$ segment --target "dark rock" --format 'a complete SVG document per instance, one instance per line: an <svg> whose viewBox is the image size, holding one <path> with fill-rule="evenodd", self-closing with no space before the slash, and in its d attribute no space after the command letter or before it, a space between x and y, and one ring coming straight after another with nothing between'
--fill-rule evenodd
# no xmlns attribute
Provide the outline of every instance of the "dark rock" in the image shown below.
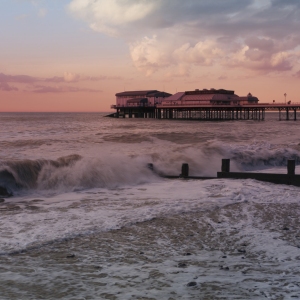
<svg viewBox="0 0 300 300"><path fill-rule="evenodd" d="M140 252L139 254L143 255L144 253L145 252Z"/></svg>
<svg viewBox="0 0 300 300"><path fill-rule="evenodd" d="M178 266L179 268L183 268L187 267L186 263L184 263L180 262L179 264L178 262Z"/></svg>
<svg viewBox="0 0 300 300"><path fill-rule="evenodd" d="M188 252L183 255L185 256L191 256L192 254Z"/></svg>
<svg viewBox="0 0 300 300"><path fill-rule="evenodd" d="M246 250L244 249L238 249L237 251L240 253L246 253Z"/></svg>
<svg viewBox="0 0 300 300"><path fill-rule="evenodd" d="M289 228L285 226L285 227L282 228L282 230L287 230L285 231L289 230Z"/></svg>
<svg viewBox="0 0 300 300"><path fill-rule="evenodd" d="M222 256L222 258L227 258L227 256Z"/></svg>
<svg viewBox="0 0 300 300"><path fill-rule="evenodd" d="M226 270L229 270L229 267L225 267L222 269Z"/></svg>
<svg viewBox="0 0 300 300"><path fill-rule="evenodd" d="M0 199L0 203L1 203L5 202L5 199Z"/></svg>
<svg viewBox="0 0 300 300"><path fill-rule="evenodd" d="M14 195L8 191L7 188L0 186L0 196L6 197L10 197Z"/></svg>
<svg viewBox="0 0 300 300"><path fill-rule="evenodd" d="M69 254L71 255L67 255L66 258L75 258L75 254Z"/></svg>
<svg viewBox="0 0 300 300"><path fill-rule="evenodd" d="M195 282L190 282L186 285L189 287L192 287L197 285L197 283Z"/></svg>

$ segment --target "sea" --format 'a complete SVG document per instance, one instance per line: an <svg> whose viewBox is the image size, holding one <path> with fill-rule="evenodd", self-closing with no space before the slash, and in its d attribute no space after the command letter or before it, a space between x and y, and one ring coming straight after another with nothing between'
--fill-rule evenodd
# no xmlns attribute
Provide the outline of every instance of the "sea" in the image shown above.
<svg viewBox="0 0 300 300"><path fill-rule="evenodd" d="M208 220L208 215L224 209L228 212L230 205L244 205L250 207L281 205L294 205L296 212L300 203L300 188L250 180L213 179L203 180L166 179L159 175L180 175L182 163L188 163L191 176L215 177L221 169L221 160L228 157L231 161L231 171L286 173L287 160L296 159L296 173L300 173L300 121L278 121L278 113L268 112L265 121L203 121L107 118L105 113L0 113L0 186L5 188L12 196L0 196L0 299L266 299L289 299L300 298L300 244L290 243L277 232L262 226L255 226L253 221L257 212L248 211L249 223L241 225L240 230L247 227L251 254L264 253L260 258L261 265L266 260L270 269L270 260L276 257L277 264L272 271L265 269L263 277L257 269L250 280L242 281L240 273L225 273L219 265L220 249L210 248L212 252L195 252L192 266L174 264L169 257L162 261L149 263L148 268L158 270L161 286L142 271L145 261L136 258L136 262L117 261L119 252L109 261L98 254L102 272L95 274L89 269L79 269L80 254L73 249L63 257L68 264L73 258L69 272L52 257L51 265L44 254L63 244L81 238L87 248L93 237L105 235L142 226L143 230L154 220L167 220L178 217L200 214ZM143 244L143 253L148 249L169 249L170 232L147 246ZM196 261L204 260L212 262L211 268L206 265L207 276L197 274ZM138 233L130 232L132 244L137 243ZM226 215L230 219L220 230L232 229L230 218ZM130 285L123 282L129 274L131 281ZM207 282L214 283L208 293ZM162 231L159 222L155 230ZM245 237L244 233L238 238L241 242ZM222 286L221 293L217 293L218 287ZM38 250L42 259L37 255L33 255ZM111 246L117 241L111 238ZM284 227L285 222L276 220ZM148 167L153 164L155 172ZM299 228L294 228L296 237ZM92 274L88 282L83 281ZM173 260L177 262L179 258L174 256Z"/></svg>

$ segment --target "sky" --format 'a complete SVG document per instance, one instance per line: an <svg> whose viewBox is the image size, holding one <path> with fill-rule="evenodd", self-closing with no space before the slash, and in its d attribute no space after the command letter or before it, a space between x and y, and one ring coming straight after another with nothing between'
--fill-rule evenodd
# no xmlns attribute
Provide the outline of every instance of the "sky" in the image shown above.
<svg viewBox="0 0 300 300"><path fill-rule="evenodd" d="M276 103L285 102L284 93L291 102L300 102L300 1L295 0L105 0L0 0L0 111L33 112L43 111L60 112L85 112L110 111L115 101L115 94L122 91L155 89L171 93L206 88L220 88L234 90L240 96L245 96L250 92L265 103L276 101Z"/></svg>

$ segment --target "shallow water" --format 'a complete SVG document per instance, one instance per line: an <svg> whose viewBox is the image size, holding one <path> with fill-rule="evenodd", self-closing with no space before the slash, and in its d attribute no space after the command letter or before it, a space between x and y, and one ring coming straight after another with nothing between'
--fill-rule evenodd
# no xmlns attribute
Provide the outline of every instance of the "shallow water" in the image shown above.
<svg viewBox="0 0 300 300"><path fill-rule="evenodd" d="M159 172L171 175L179 175L182 163L190 163L190 175L215 176L220 169L222 158L230 158L232 171L252 171L285 172L287 159L294 159L300 165L300 139L298 122L278 121L276 113L267 113L266 121L198 122L142 119L117 119L103 118L103 114L89 113L73 114L61 113L0 113L0 184L14 193L14 197L4 199L0 204L0 234L1 238L0 251L3 257L9 257L13 253L46 247L50 243L59 243L66 239L91 236L156 218L168 218L177 214L199 212L209 213L226 206L240 203L280 205L284 203L300 204L299 188L258 182L253 180L223 180L193 181L171 180L162 179L148 169L147 164L152 163ZM14 281L16 285L24 283L22 278L29 271L20 267L19 271L15 273ZM258 247L265 241L258 239L253 241L253 248ZM280 251L290 252L290 246L286 245ZM82 290L77 299L83 299L86 291ZM28 257L28 264L36 259ZM132 299L129 297L120 297L116 299ZM18 296L22 296L27 297L20 291ZM48 272L46 267L41 273ZM82 277L86 274L81 269ZM266 230L264 237L269 236ZM128 268L125 262L122 267Z"/></svg>

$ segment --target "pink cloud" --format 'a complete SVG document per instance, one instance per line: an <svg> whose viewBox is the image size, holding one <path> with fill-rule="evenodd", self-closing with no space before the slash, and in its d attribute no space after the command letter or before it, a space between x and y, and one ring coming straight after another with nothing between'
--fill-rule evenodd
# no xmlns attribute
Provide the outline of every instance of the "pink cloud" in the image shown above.
<svg viewBox="0 0 300 300"><path fill-rule="evenodd" d="M58 76L46 78L36 77L31 76L27 75L7 75L3 73L0 73L0 83L11 83L30 84L34 84L39 82L50 83L66 83L71 82L90 81L113 80L118 80L123 79L119 76L106 76L102 75L98 76L87 76L74 73L66 72L65 71L64 76Z"/></svg>
<svg viewBox="0 0 300 300"><path fill-rule="evenodd" d="M18 91L18 88L11 86L5 82L0 82L0 90L3 91Z"/></svg>
<svg viewBox="0 0 300 300"><path fill-rule="evenodd" d="M85 88L81 88L68 86L61 87L63 86L56 87L46 86L40 85L42 86L37 86L30 92L39 93L74 93L81 92L96 93L103 92L100 90L91 89Z"/></svg>

